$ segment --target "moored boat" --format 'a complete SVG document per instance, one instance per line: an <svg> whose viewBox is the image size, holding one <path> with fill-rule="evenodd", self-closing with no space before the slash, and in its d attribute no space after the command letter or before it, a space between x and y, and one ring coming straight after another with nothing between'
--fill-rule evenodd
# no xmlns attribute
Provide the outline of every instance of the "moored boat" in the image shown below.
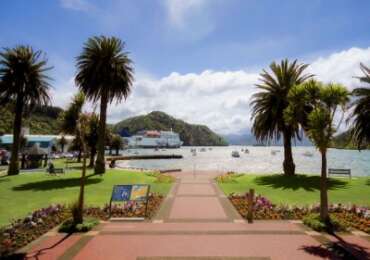
<svg viewBox="0 0 370 260"><path fill-rule="evenodd" d="M232 151L232 152L231 156L235 158L239 158L240 156L239 152L237 151Z"/></svg>

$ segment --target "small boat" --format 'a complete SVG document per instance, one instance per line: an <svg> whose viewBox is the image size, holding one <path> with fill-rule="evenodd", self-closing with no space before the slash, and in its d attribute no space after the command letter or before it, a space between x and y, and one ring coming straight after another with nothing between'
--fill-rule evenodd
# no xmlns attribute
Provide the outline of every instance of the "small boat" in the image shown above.
<svg viewBox="0 0 370 260"><path fill-rule="evenodd" d="M232 152L231 156L235 158L239 158L240 156L239 152L237 151L232 151Z"/></svg>
<svg viewBox="0 0 370 260"><path fill-rule="evenodd" d="M305 151L303 154L304 156L311 157L313 156L313 153L308 151Z"/></svg>
<svg viewBox="0 0 370 260"><path fill-rule="evenodd" d="M246 148L245 147L244 153L249 154L249 150Z"/></svg>

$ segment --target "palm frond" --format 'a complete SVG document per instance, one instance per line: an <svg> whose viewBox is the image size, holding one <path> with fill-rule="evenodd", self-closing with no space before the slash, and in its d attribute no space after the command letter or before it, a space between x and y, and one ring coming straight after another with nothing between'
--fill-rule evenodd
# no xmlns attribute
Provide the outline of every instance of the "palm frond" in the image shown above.
<svg viewBox="0 0 370 260"><path fill-rule="evenodd" d="M260 83L256 85L259 91L253 95L251 100L252 112L251 117L253 121L252 130L258 141L264 141L274 139L279 140L283 130L288 129L299 138L298 130L295 125L285 123L283 114L288 105L288 94L290 89L294 86L302 83L313 76L312 74L305 74L304 72L308 65L306 64L298 64L297 60L290 63L287 59L280 61L280 64L273 62L270 65L270 72L263 70L260 76Z"/></svg>
<svg viewBox="0 0 370 260"><path fill-rule="evenodd" d="M78 71L75 79L76 83L80 90L86 94L86 97L94 102L98 101L104 94L107 98L108 102L112 102L115 98L119 101L127 98L130 93L133 80L133 72L132 62L129 57L129 53L124 51L125 44L119 39L115 37L109 37L101 36L89 38L85 44L82 53L77 58L77 69Z"/></svg>
<svg viewBox="0 0 370 260"><path fill-rule="evenodd" d="M0 55L0 103L6 103L12 100L20 99L18 100L30 108L49 104L50 102L49 90L51 87L49 81L52 79L45 73L52 68L46 66L47 60L43 52L39 51L35 51L29 46L20 45L13 48L4 48Z"/></svg>

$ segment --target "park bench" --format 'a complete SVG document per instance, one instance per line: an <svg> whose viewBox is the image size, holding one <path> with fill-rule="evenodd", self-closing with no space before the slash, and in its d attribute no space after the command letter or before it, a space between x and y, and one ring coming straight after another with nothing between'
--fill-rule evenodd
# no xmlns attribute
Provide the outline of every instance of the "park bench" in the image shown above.
<svg viewBox="0 0 370 260"><path fill-rule="evenodd" d="M351 170L349 169L337 169L329 168L329 172L328 170L329 176L332 175L348 175L351 180Z"/></svg>

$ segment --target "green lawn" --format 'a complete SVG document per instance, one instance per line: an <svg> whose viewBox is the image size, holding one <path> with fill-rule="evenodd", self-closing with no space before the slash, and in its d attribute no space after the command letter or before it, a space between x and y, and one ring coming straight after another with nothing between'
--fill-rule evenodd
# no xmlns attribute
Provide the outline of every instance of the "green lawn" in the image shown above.
<svg viewBox="0 0 370 260"><path fill-rule="evenodd" d="M79 190L79 181L80 171L76 170L67 171L64 176L49 176L45 173L31 173L21 174L17 176L6 176L0 177L0 226L7 224L11 219L25 217L29 212L49 205L53 203L69 203L77 199ZM118 184L151 184L151 191L166 194L171 187L171 183L156 183L156 178L143 173L134 172L119 170L108 170L106 174L102 176L92 176L87 178L86 193L86 205L103 205L109 202L113 185ZM91 169L88 174L92 173Z"/></svg>
<svg viewBox="0 0 370 260"><path fill-rule="evenodd" d="M227 195L231 193L244 193L251 188L255 189L255 192L264 196L276 204L303 205L307 205L317 203L319 202L319 197L320 177L311 175L298 175L295 177L285 177L282 175L275 174L273 175L244 175L233 178L229 183L218 183L221 188ZM329 202L334 203L353 204L366 206L370 206L370 177L356 177L351 180L339 177L341 178L331 178L329 186Z"/></svg>

